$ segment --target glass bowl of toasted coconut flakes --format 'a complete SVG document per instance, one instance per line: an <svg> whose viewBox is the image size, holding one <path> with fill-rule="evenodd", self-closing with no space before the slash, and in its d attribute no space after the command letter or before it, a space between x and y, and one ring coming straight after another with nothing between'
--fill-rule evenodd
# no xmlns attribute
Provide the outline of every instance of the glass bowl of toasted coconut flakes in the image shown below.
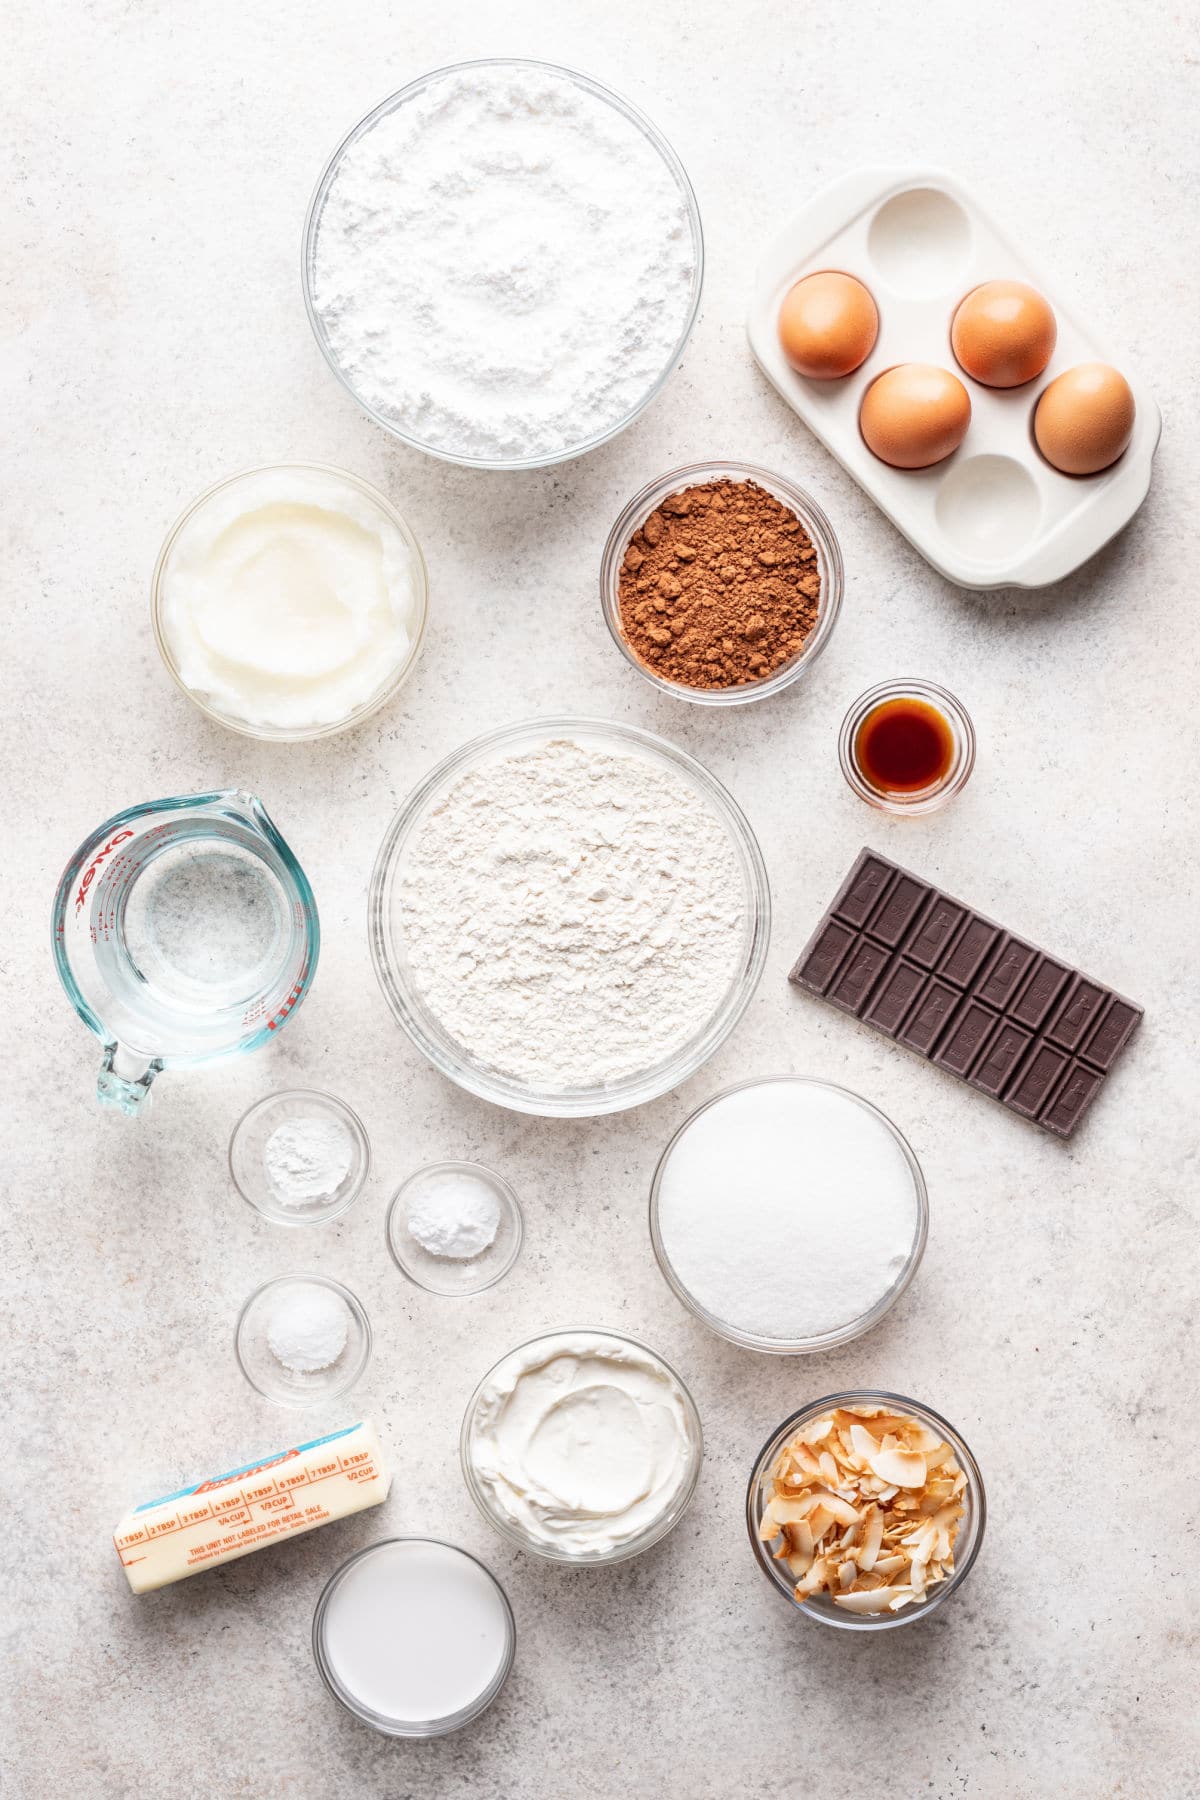
<svg viewBox="0 0 1200 1800"><path fill-rule="evenodd" d="M778 1592L808 1617L839 1629L884 1630L916 1622L940 1606L964 1582L980 1551L986 1518L986 1499L978 1465L963 1438L938 1414L908 1398L881 1390L830 1395L790 1415L766 1443L751 1474L747 1497L747 1526L756 1559Z"/></svg>

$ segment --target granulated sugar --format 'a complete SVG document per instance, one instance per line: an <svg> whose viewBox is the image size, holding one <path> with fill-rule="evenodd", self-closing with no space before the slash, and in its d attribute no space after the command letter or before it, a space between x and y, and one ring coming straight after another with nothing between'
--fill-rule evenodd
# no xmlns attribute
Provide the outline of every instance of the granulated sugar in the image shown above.
<svg viewBox="0 0 1200 1800"><path fill-rule="evenodd" d="M706 1312L748 1336L796 1343L837 1331L863 1317L894 1287L912 1251L920 1222L915 1177L895 1134L876 1112L842 1090L795 1079L750 1084L713 1101L688 1123L669 1151L659 1181L658 1220L662 1247L680 1283Z"/></svg>
<svg viewBox="0 0 1200 1800"><path fill-rule="evenodd" d="M425 446L489 462L551 456L615 429L643 400L670 364L691 307L698 254L684 192L673 171L637 124L564 73L501 62L445 74L380 119L345 151L320 215L312 266L313 303L333 355L347 382L366 406Z"/></svg>
<svg viewBox="0 0 1200 1800"><path fill-rule="evenodd" d="M738 967L747 923L745 883L733 842L719 817L682 775L658 761L570 739L549 739L527 750L491 758L460 776L419 822L405 854L398 889L400 927L416 991L444 1029L476 1062L552 1093L596 1087L657 1067L706 1027L726 997Z"/></svg>

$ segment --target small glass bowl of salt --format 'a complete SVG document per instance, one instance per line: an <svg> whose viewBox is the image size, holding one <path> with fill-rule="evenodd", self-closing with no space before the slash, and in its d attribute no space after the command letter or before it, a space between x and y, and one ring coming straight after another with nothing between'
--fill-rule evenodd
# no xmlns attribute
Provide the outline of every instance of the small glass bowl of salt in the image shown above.
<svg viewBox="0 0 1200 1800"><path fill-rule="evenodd" d="M523 1240L523 1216L513 1189L494 1171L472 1162L448 1161L423 1167L400 1186L389 1205L386 1222L387 1245L400 1271L416 1285L438 1295L464 1296L478 1293L500 1282L516 1262Z"/></svg>
<svg viewBox="0 0 1200 1800"><path fill-rule="evenodd" d="M360 1195L372 1164L369 1143L361 1121L343 1101L321 1091L300 1089L274 1093L257 1102L239 1121L230 1141L229 1164L234 1184L247 1202L273 1223L292 1225L321 1222L344 1214Z"/></svg>
<svg viewBox="0 0 1200 1800"><path fill-rule="evenodd" d="M368 1316L356 1296L334 1279L314 1274L277 1277L256 1290L244 1305L236 1326L235 1347L239 1367L249 1384L262 1396L282 1406L302 1407L337 1398L347 1392L362 1376L371 1356L372 1334Z"/></svg>

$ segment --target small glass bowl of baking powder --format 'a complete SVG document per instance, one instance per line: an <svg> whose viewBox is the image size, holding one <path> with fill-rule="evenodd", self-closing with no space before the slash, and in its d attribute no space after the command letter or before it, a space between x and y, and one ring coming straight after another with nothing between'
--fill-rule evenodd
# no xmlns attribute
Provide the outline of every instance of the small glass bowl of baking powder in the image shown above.
<svg viewBox="0 0 1200 1800"><path fill-rule="evenodd" d="M361 1194L371 1167L370 1145L363 1125L351 1108L335 1096L315 1090L299 1089L270 1094L257 1102L238 1120L229 1145L229 1170L239 1193L257 1212L274 1223L289 1226L323 1222L344 1214Z"/></svg>
<svg viewBox="0 0 1200 1800"><path fill-rule="evenodd" d="M746 1522L755 1559L777 1593L801 1616L836 1629L861 1632L885 1631L908 1625L931 1614L959 1589L974 1565L982 1545L987 1513L985 1489L977 1462L962 1436L941 1415L909 1398L882 1390L832 1394L806 1405L786 1418L765 1444L751 1471L746 1498ZM928 1590L927 1598L893 1611L857 1613L840 1608L825 1593L810 1595L802 1604L795 1596L795 1579L784 1564L771 1555L770 1544L759 1537L759 1528L771 1489L773 1472L785 1447L808 1425L839 1408L882 1408L918 1421L951 1446L957 1463L968 1479L961 1495L964 1510L953 1545L954 1571Z"/></svg>
<svg viewBox="0 0 1200 1800"><path fill-rule="evenodd" d="M637 673L659 691L702 706L743 705L776 694L810 672L829 641L841 610L844 587L844 569L839 543L824 512L810 495L786 478L753 464L724 461L685 466L671 471L645 486L628 502L611 529L601 558L600 593L603 615L614 643ZM636 653L621 628L620 571L632 537L670 496L688 488L722 481L755 483L796 517L812 543L820 585L817 620L796 655L763 678L723 687L702 688L664 678Z"/></svg>
<svg viewBox="0 0 1200 1800"><path fill-rule="evenodd" d="M688 175L674 150L652 122L626 99L580 72L538 60L511 58L483 58L461 62L430 71L389 96L354 126L333 152L317 182L304 222L301 279L307 316L321 354L341 386L373 422L410 447L459 466L484 469L521 470L548 467L581 456L618 436L655 400L677 368L691 336L699 308L704 276L704 242L698 203ZM673 180L687 218L692 248L691 280L680 331L657 376L624 415L580 441L546 452L489 457L465 453L444 445L429 442L403 428L364 398L356 385L354 372L343 367L317 301L315 269L318 259L322 218L345 156L384 119L417 100L430 88L458 77L495 70L500 75L540 74L564 83L610 108L645 138Z"/></svg>
<svg viewBox="0 0 1200 1800"><path fill-rule="evenodd" d="M241 1310L235 1332L235 1354L244 1378L261 1396L284 1407L301 1408L337 1399L351 1389L366 1370L373 1349L370 1321L360 1301L347 1287L326 1276L307 1274L275 1278L254 1291Z"/></svg>
<svg viewBox="0 0 1200 1800"><path fill-rule="evenodd" d="M523 1213L513 1189L496 1172L473 1162L448 1161L422 1167L398 1188L389 1205L386 1218L387 1246L399 1270L413 1283L431 1293L446 1296L469 1296L493 1287L506 1276L516 1262L523 1243Z"/></svg>

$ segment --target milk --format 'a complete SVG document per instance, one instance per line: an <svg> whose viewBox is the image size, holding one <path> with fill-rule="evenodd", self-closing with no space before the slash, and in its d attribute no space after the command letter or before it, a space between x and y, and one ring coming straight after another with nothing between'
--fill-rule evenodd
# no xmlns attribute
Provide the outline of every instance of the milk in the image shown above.
<svg viewBox="0 0 1200 1800"><path fill-rule="evenodd" d="M513 1631L511 1615L501 1589L487 1570L466 1553L441 1542L414 1538L382 1541L351 1561L331 1589L319 1627L320 1646L333 1681L349 1705L400 1727L436 1726L473 1707L504 1677L511 1654Z"/></svg>

